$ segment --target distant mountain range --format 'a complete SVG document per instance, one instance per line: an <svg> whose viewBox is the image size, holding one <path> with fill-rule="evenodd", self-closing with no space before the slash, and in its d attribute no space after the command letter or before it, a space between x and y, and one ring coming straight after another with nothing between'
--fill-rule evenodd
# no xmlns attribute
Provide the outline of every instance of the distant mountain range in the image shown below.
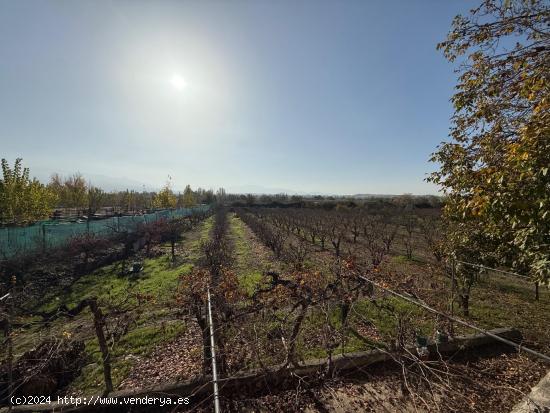
<svg viewBox="0 0 550 413"><path fill-rule="evenodd" d="M84 172L80 172L86 181L97 187L101 188L107 192L112 191L131 190L140 191L157 191L160 187L156 187L151 185L142 183L136 180L120 176L116 177L99 174L92 174ZM52 172L43 168L38 167L31 169L31 174L42 182L47 184L50 180ZM71 176L74 172L59 171L58 173L63 177Z"/></svg>
<svg viewBox="0 0 550 413"><path fill-rule="evenodd" d="M249 194L260 195L264 194L269 195L281 194L294 195L306 195L306 193L292 190L284 188L266 187L258 185L238 185L236 186L230 186L225 188L228 193L245 194Z"/></svg>

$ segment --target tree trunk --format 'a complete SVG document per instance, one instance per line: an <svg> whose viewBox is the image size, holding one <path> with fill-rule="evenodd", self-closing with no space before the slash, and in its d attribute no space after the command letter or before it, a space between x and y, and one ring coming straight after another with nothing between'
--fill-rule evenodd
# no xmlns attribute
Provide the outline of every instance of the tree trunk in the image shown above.
<svg viewBox="0 0 550 413"><path fill-rule="evenodd" d="M412 255L413 257L412 250L412 245L409 243L406 244L406 249L407 259L412 260Z"/></svg>
<svg viewBox="0 0 550 413"><path fill-rule="evenodd" d="M208 323L206 322L206 318L202 316L201 312L197 305L194 312L196 320L202 333L203 351L203 357L202 370L204 375L209 374L211 365L210 362L211 358L210 341L210 335Z"/></svg>
<svg viewBox="0 0 550 413"><path fill-rule="evenodd" d="M107 394L113 391L113 387L111 373L111 368L110 355L104 333L104 318L100 308L99 308L95 299L91 299L89 302L89 307L93 314L94 318L94 324L95 330L98 340L100 349L102 354L104 378L105 382L105 393Z"/></svg>
<svg viewBox="0 0 550 413"><path fill-rule="evenodd" d="M301 305L301 310L294 324L292 333L290 339L290 343L286 359L286 365L291 364L296 365L295 354L297 338L301 328L301 325L306 315L309 303L303 301Z"/></svg>
<svg viewBox="0 0 550 413"><path fill-rule="evenodd" d="M342 350L343 350L346 344L346 335L345 333L347 328L348 314L349 314L350 306L348 302L342 302L341 304L340 302L341 320L341 331L340 329L341 335L341 344Z"/></svg>
<svg viewBox="0 0 550 413"><path fill-rule="evenodd" d="M341 242L339 238L337 242L335 242L333 241L332 243L334 247L335 251L336 258L340 256L340 244Z"/></svg>
<svg viewBox="0 0 550 413"><path fill-rule="evenodd" d="M463 315L465 316L469 316L469 295L460 295L461 302L461 306L463 311Z"/></svg>

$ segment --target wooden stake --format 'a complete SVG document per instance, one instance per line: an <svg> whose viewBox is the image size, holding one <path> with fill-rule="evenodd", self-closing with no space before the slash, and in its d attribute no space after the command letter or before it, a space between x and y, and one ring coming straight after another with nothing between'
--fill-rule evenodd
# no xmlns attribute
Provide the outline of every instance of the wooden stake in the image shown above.
<svg viewBox="0 0 550 413"><path fill-rule="evenodd" d="M102 313L100 308L98 307L96 299L89 299L89 305L90 309L93 314L94 318L94 324L95 330L98 340L100 349L102 354L104 378L105 382L105 390L106 394L107 394L113 391L113 387L111 373L110 353L107 344L104 333L104 317Z"/></svg>

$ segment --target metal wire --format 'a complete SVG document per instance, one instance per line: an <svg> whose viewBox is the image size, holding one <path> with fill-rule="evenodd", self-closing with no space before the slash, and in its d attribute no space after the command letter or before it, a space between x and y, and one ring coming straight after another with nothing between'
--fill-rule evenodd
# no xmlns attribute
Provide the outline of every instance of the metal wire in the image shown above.
<svg viewBox="0 0 550 413"><path fill-rule="evenodd" d="M526 279L530 278L529 276L516 273L512 272L488 267L483 265L465 262L464 261L456 260L457 263L461 263L461 264L479 268L483 269L497 272L522 278L526 278Z"/></svg>
<svg viewBox="0 0 550 413"><path fill-rule="evenodd" d="M214 409L215 413L220 413L220 407L218 389L217 368L216 364L215 345L214 329L213 324L211 302L210 290L208 287L207 291L208 305L208 315L210 335L211 356L212 362L212 376L214 399Z"/></svg>
<svg viewBox="0 0 550 413"><path fill-rule="evenodd" d="M359 278L372 284L381 289L409 302L425 309L433 313L470 328L506 344L514 347L519 351L524 351L545 361L550 363L550 357L509 340L489 332L472 324L455 317L450 316L423 303L413 298L384 287L377 283L363 276L359 276Z"/></svg>

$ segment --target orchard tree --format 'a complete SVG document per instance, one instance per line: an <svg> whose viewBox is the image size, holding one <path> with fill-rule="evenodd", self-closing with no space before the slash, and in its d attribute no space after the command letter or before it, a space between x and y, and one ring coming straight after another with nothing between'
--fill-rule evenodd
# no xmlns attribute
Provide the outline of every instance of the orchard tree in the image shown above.
<svg viewBox="0 0 550 413"><path fill-rule="evenodd" d="M12 169L5 158L1 160L2 171L2 177L0 180L0 223L13 223L18 224L27 223L46 218L49 216L56 203L56 197L55 193L41 183L35 178L31 180L29 176L29 168L22 168L22 158L17 158Z"/></svg>
<svg viewBox="0 0 550 413"><path fill-rule="evenodd" d="M127 188L126 191L121 192L120 201L120 205L119 205L122 209L123 210L127 212L135 209L135 195L134 191L129 191Z"/></svg>
<svg viewBox="0 0 550 413"><path fill-rule="evenodd" d="M220 187L216 192L215 198L216 196L216 202L219 204L223 204L225 201L227 197L226 191L224 188Z"/></svg>
<svg viewBox="0 0 550 413"><path fill-rule="evenodd" d="M196 204L196 200L195 195L192 190L190 186L191 185L187 185L184 190L183 197L183 205L185 208L189 208L195 206Z"/></svg>
<svg viewBox="0 0 550 413"><path fill-rule="evenodd" d="M153 208L176 208L177 199L172 190L169 182L153 197Z"/></svg>
<svg viewBox="0 0 550 413"><path fill-rule="evenodd" d="M64 198L64 183L63 178L57 173L53 173L50 178L50 181L47 186L56 195L58 203L62 205Z"/></svg>
<svg viewBox="0 0 550 413"><path fill-rule="evenodd" d="M189 220L185 218L177 218L167 222L167 231L166 235L171 245L171 253L172 261L175 261L175 244L183 238L183 232L189 229L191 225Z"/></svg>
<svg viewBox="0 0 550 413"><path fill-rule="evenodd" d="M88 195L89 187L84 178L80 173L76 173L64 180L58 173L51 175L50 183L48 184L48 188L55 193L58 199L58 204L63 207L84 209L89 207L88 200Z"/></svg>
<svg viewBox="0 0 550 413"><path fill-rule="evenodd" d="M105 192L100 188L90 185L88 189L87 200L88 198L88 210L89 214L93 214L105 205L104 204L106 197Z"/></svg>
<svg viewBox="0 0 550 413"><path fill-rule="evenodd" d="M205 191L202 197L201 202L209 205L215 203L216 199L216 197L212 189Z"/></svg>
<svg viewBox="0 0 550 413"><path fill-rule="evenodd" d="M441 167L427 179L441 186L447 196L444 214L448 230L450 252L460 259L494 260L522 271L529 271L535 281L548 283L550 278L550 8L545 0L486 0L468 15L456 17L446 40L437 46L451 63L459 59L457 92L452 99L455 111L451 133L451 141L442 143L431 159Z"/></svg>
<svg viewBox="0 0 550 413"><path fill-rule="evenodd" d="M245 194L247 195L243 195L245 201L247 206L251 206L255 204L256 200L256 197L252 194Z"/></svg>
<svg viewBox="0 0 550 413"><path fill-rule="evenodd" d="M84 178L81 174L77 172L71 176L66 179L64 183L65 191L65 205L63 206L83 209L88 206L88 186Z"/></svg>

